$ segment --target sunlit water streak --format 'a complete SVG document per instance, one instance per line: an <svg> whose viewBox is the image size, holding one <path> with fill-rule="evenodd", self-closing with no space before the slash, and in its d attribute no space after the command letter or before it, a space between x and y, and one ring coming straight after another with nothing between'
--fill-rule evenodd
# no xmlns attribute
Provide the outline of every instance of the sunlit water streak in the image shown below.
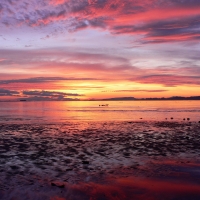
<svg viewBox="0 0 200 200"><path fill-rule="evenodd" d="M73 102L0 102L0 121L3 122L31 122L63 122L72 120L89 121L107 121L146 120L152 120L156 121L165 120L171 120L172 117L174 121L175 120L180 121L184 119L189 118L194 121L200 121L200 101L110 101L106 102L92 101L77 101ZM98 106L103 104L110 104L107 106Z"/></svg>

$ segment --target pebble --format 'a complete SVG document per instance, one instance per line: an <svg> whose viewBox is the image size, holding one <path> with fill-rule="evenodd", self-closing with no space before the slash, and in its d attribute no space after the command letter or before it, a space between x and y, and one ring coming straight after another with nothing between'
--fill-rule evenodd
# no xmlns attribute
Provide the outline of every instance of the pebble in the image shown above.
<svg viewBox="0 0 200 200"><path fill-rule="evenodd" d="M82 164L89 164L89 161L82 161Z"/></svg>
<svg viewBox="0 0 200 200"><path fill-rule="evenodd" d="M66 186L64 184L60 184L54 183L52 181L51 186L55 186L60 188L64 188Z"/></svg>

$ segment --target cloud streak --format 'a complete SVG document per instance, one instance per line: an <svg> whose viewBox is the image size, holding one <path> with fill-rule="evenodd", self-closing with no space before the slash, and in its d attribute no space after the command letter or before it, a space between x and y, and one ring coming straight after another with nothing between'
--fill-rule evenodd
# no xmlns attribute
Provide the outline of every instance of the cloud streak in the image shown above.
<svg viewBox="0 0 200 200"><path fill-rule="evenodd" d="M0 88L0 96L18 96L20 93L18 91L3 89L4 88Z"/></svg>
<svg viewBox="0 0 200 200"><path fill-rule="evenodd" d="M49 100L47 101L54 100L58 101L71 100L80 100L76 97L80 97L85 95L74 93L69 93L53 91L49 91L41 90L43 91L35 90L31 90L29 91L22 91L22 92L21 96L27 100L32 100L30 101L36 100L34 101Z"/></svg>
<svg viewBox="0 0 200 200"><path fill-rule="evenodd" d="M155 83L170 87L184 85L200 85L200 76L190 76L172 75L146 75L148 76L143 76L136 78L139 80L132 79L135 81L137 81L144 84L155 84Z"/></svg>
<svg viewBox="0 0 200 200"><path fill-rule="evenodd" d="M74 78L58 77L34 77L34 78L18 79L4 80L0 81L0 84L5 85L5 84L20 83L29 83L33 84L38 83L50 83L58 81L78 81L82 80L80 81L89 80L96 80L92 78Z"/></svg>
<svg viewBox="0 0 200 200"><path fill-rule="evenodd" d="M101 91L104 92L108 93L112 92L113 93L114 92L119 93L123 93L128 92L128 93L143 92L153 93L156 92L156 93L165 92L169 90L163 90L165 89L161 90L155 90L157 89L151 90L137 89L131 89L129 90L116 90L110 91L112 90Z"/></svg>

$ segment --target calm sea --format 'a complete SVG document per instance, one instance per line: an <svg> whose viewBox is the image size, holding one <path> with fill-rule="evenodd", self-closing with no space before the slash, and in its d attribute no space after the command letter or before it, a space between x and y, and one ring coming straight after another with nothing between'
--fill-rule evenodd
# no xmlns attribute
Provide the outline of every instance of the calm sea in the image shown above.
<svg viewBox="0 0 200 200"><path fill-rule="evenodd" d="M171 120L172 117L174 121L180 121L184 118L190 118L191 121L200 121L200 101L117 101L101 102L95 101L67 102L56 102L0 102L0 122L7 122L11 123L16 122L21 123L34 123L32 122L39 123L65 122L70 120L77 121L115 121L119 120L124 121L130 120L134 121L147 120L166 120ZM110 104L107 106L98 106L103 104Z"/></svg>

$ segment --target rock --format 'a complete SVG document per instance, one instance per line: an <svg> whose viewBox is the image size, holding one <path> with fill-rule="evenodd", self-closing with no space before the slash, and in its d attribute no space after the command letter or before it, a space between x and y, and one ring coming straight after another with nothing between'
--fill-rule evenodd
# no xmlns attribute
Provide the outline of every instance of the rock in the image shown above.
<svg viewBox="0 0 200 200"><path fill-rule="evenodd" d="M55 186L60 188L64 188L66 186L63 184L57 183L53 183L52 181L51 186Z"/></svg>
<svg viewBox="0 0 200 200"><path fill-rule="evenodd" d="M65 170L67 171L72 171L73 169L72 168L68 168L68 169Z"/></svg>
<svg viewBox="0 0 200 200"><path fill-rule="evenodd" d="M191 118L187 118L188 122L190 119Z"/></svg>
<svg viewBox="0 0 200 200"><path fill-rule="evenodd" d="M182 119L185 121L185 118Z"/></svg>
<svg viewBox="0 0 200 200"><path fill-rule="evenodd" d="M122 154L126 157L129 157L130 155L130 153L126 152Z"/></svg>
<svg viewBox="0 0 200 200"><path fill-rule="evenodd" d="M13 166L15 165L9 167L14 170L16 170L20 168L17 166Z"/></svg>
<svg viewBox="0 0 200 200"><path fill-rule="evenodd" d="M82 161L82 164L89 164L89 161Z"/></svg>
<svg viewBox="0 0 200 200"><path fill-rule="evenodd" d="M171 117L171 120L173 120L173 117Z"/></svg>

